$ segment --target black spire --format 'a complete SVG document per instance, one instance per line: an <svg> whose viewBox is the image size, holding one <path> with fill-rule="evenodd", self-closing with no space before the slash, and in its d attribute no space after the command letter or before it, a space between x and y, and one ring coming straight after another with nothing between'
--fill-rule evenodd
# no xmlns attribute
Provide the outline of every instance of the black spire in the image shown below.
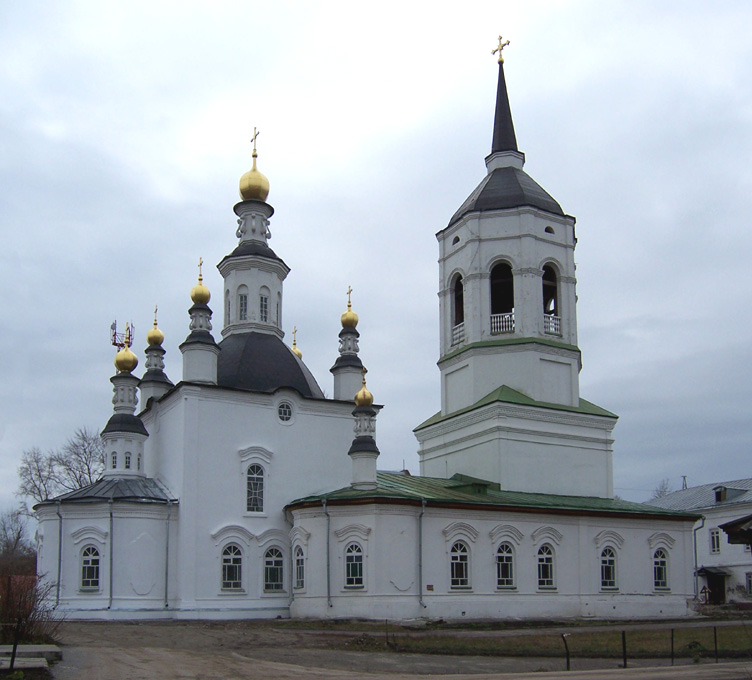
<svg viewBox="0 0 752 680"><path fill-rule="evenodd" d="M492 145L491 153L507 151L518 151L505 80L503 65L503 61L499 59L499 73L495 114Z"/></svg>

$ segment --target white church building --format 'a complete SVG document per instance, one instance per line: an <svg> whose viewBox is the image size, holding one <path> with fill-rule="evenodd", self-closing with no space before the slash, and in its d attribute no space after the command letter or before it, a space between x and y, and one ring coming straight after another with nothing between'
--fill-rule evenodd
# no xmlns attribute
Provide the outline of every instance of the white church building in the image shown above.
<svg viewBox="0 0 752 680"><path fill-rule="evenodd" d="M359 351L358 318L349 304L342 318L339 353L333 366L333 398L327 398L295 347L282 342L283 283L291 269L269 246L269 182L258 169L255 146L252 169L241 177L235 245L218 266L225 288L214 299L200 277L191 294L189 334L179 347L183 358L182 378L174 384L164 373L164 336L155 323L147 335L145 371L139 379L129 337L115 359L113 414L102 433L106 448L106 472L95 484L38 504L39 571L54 583L54 605L69 618L250 618L254 617L493 618L682 616L691 613L694 514L621 501L613 495L612 436L616 415L580 397L574 260L575 220L523 170L524 156L517 147L501 57L491 154L486 158L486 176L439 233L441 410L415 428L421 475L377 472L376 406L367 388ZM218 296L223 320L219 334L213 329L211 304Z"/></svg>

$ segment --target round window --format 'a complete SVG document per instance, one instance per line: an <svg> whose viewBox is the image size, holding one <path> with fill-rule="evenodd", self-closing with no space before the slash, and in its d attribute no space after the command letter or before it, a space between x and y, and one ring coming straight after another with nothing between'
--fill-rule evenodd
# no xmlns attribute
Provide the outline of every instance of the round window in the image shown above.
<svg viewBox="0 0 752 680"><path fill-rule="evenodd" d="M281 421L284 422L290 421L292 417L292 406L287 402L281 402L278 407L278 416Z"/></svg>

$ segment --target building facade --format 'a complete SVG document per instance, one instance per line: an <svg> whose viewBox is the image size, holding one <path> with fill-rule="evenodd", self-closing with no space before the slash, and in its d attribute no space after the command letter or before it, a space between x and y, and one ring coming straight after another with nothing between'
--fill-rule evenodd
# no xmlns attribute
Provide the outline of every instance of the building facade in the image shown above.
<svg viewBox="0 0 752 680"><path fill-rule="evenodd" d="M749 543L731 542L723 526L752 515L752 478L708 484L680 490L650 501L649 504L660 508L686 512L693 512L701 515L693 529L695 557L692 572L695 579L695 589L699 601L711 604L742 603L752 602L752 553Z"/></svg>
<svg viewBox="0 0 752 680"><path fill-rule="evenodd" d="M164 374L164 336L155 323L147 337L145 372L140 380L133 375L138 362L126 337L115 361L113 415L104 430L107 470L95 485L38 504L40 571L55 581L55 604L71 618L322 617L616 617L686 615L692 594L692 515L613 499L612 436L616 415L580 397L574 260L575 222L523 169L524 155L517 149L501 58L492 145L486 176L439 234L441 410L417 428L421 476L377 472L376 407L359 356L358 319L348 299L332 373L334 399L326 398L295 345L282 342L283 284L290 270L269 245L272 206L267 202L269 183L255 165L240 180L241 202L235 206L237 246L217 265L223 278L221 338L214 338L212 298L201 277L191 292L189 334L179 348L183 357L182 379L175 384Z"/></svg>

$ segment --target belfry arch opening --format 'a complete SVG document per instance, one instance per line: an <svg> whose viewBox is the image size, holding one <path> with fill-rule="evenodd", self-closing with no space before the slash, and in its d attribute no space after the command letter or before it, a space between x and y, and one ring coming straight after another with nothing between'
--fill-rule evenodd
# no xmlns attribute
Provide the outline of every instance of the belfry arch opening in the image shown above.
<svg viewBox="0 0 752 680"><path fill-rule="evenodd" d="M454 279L453 290L453 302L452 325L457 326L464 323L464 289L462 276L458 274Z"/></svg>
<svg viewBox="0 0 752 680"><path fill-rule="evenodd" d="M453 280L452 291L452 345L458 345L464 338L464 292L463 279L461 275L457 274Z"/></svg>
<svg viewBox="0 0 752 680"><path fill-rule="evenodd" d="M543 270L542 284L543 302L544 326L544 333L561 335L561 318L559 306L558 291L558 279L556 271L551 265L544 265Z"/></svg>
<svg viewBox="0 0 752 680"><path fill-rule="evenodd" d="M492 269L490 275L491 328L491 335L511 332L515 331L514 320L514 286L512 269L509 264L503 262L495 265Z"/></svg>

